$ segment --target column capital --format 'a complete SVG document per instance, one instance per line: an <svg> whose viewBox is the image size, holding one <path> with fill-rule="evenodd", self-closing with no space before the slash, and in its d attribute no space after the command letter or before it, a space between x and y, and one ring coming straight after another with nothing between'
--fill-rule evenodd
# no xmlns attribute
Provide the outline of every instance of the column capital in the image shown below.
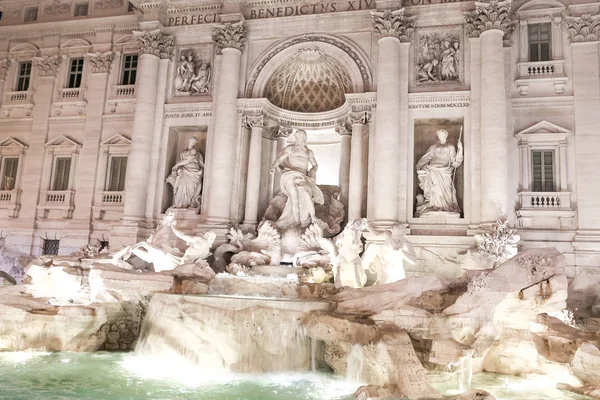
<svg viewBox="0 0 600 400"><path fill-rule="evenodd" d="M512 15L511 8L512 0L506 0L502 1L492 0L489 2L475 2L476 8L474 11L464 12L465 20L469 37L476 38L480 36L483 32L491 30L499 30L503 32L503 40L506 45L510 45L512 33L519 22L512 19Z"/></svg>
<svg viewBox="0 0 600 400"><path fill-rule="evenodd" d="M400 42L411 42L413 31L413 27L415 23L415 16L411 17L404 16L404 8L396 10L386 10L382 12L371 12L373 25L373 30L375 34L381 38L388 37L393 37L399 39Z"/></svg>
<svg viewBox="0 0 600 400"><path fill-rule="evenodd" d="M114 54L112 51L102 53L90 53L86 54L85 58L90 64L90 74L110 73L112 63Z"/></svg>
<svg viewBox="0 0 600 400"><path fill-rule="evenodd" d="M243 21L234 23L228 23L221 25L215 26L213 36L213 41L215 42L217 50L217 54L221 54L224 48L234 48L242 52L246 38L246 30Z"/></svg>
<svg viewBox="0 0 600 400"><path fill-rule="evenodd" d="M58 73L59 67L64 57L56 55L54 56L36 57L32 59L34 65L38 66L38 77L56 77Z"/></svg>
<svg viewBox="0 0 600 400"><path fill-rule="evenodd" d="M345 124L346 123L341 122L337 124L336 123L335 130L340 136L350 136L352 135L352 131L347 128Z"/></svg>
<svg viewBox="0 0 600 400"><path fill-rule="evenodd" d="M348 122L352 125L365 125L369 123L371 118L371 112L367 111L363 111L359 112L351 112L348 116Z"/></svg>
<svg viewBox="0 0 600 400"><path fill-rule="evenodd" d="M12 63L11 60L6 58L7 59L0 60L0 81L5 81L7 77L8 71Z"/></svg>
<svg viewBox="0 0 600 400"><path fill-rule="evenodd" d="M585 14L579 17L566 17L565 20L570 37L571 43L599 41L600 37L600 14L595 15Z"/></svg>
<svg viewBox="0 0 600 400"><path fill-rule="evenodd" d="M289 137L293 132L293 128L289 127L281 126L281 125L272 131L272 136L274 139L285 138Z"/></svg>
<svg viewBox="0 0 600 400"><path fill-rule="evenodd" d="M150 54L163 59L169 59L172 57L175 44L175 37L163 34L160 30L157 29L152 31L135 31L133 32L137 40L140 50L140 54Z"/></svg>
<svg viewBox="0 0 600 400"><path fill-rule="evenodd" d="M259 127L264 128L265 126L265 119L263 114L259 114L257 115L244 115L242 120L243 126L250 129L255 127Z"/></svg>

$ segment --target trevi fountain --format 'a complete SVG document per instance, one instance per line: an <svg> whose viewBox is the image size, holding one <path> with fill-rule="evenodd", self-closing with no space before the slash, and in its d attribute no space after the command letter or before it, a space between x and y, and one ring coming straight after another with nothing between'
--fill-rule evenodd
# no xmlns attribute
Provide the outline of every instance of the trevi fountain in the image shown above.
<svg viewBox="0 0 600 400"><path fill-rule="evenodd" d="M503 219L476 235L472 248L459 255L463 275L453 278L429 275L407 277L404 267L415 263L416 257L405 225L375 226L366 219L347 221L338 186L316 184L319 162L306 143L307 132L296 129L292 142L278 151L269 171L279 178L279 187L255 232L232 227L223 240L210 230L198 235L185 234L178 226L176 209L194 207L202 190L203 160L192 137L166 180L173 188L173 205L149 239L112 252L90 244L69 256L43 256L33 259L2 253L3 286L0 291L0 397L7 399L309 399L394 398L398 399L523 400L600 398L600 274L581 274L569 282L564 273L565 257L554 248L519 249L520 234ZM460 212L454 184L455 169L464 161L462 142L447 142L448 132L440 128L437 139L416 164L420 191L416 211L423 216L455 215Z"/></svg>

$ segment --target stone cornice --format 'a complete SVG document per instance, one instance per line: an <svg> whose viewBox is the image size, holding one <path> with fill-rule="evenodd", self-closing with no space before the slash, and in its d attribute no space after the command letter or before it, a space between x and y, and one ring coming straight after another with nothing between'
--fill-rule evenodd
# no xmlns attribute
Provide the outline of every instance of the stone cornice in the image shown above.
<svg viewBox="0 0 600 400"><path fill-rule="evenodd" d="M158 57L162 59L169 59L172 57L175 44L175 36L169 36L164 34L159 30L153 30L144 32L134 31L134 34L138 42L140 50L140 54L150 54Z"/></svg>
<svg viewBox="0 0 600 400"><path fill-rule="evenodd" d="M572 43L598 41L600 38L600 14L595 15L585 14L579 17L566 17L565 21Z"/></svg>
<svg viewBox="0 0 600 400"><path fill-rule="evenodd" d="M215 26L213 36L213 40L215 43L217 50L217 54L221 54L224 48L234 48L242 51L246 38L246 30L242 21L235 23L228 23Z"/></svg>
<svg viewBox="0 0 600 400"><path fill-rule="evenodd" d="M551 108L574 107L574 98L571 96L559 96L555 97L526 98L513 98L511 101L512 109L545 108Z"/></svg>
<svg viewBox="0 0 600 400"><path fill-rule="evenodd" d="M413 27L415 23L415 16L411 17L404 16L404 8L395 11L387 10L380 12L372 12L373 29L375 34L380 38L389 37L398 38L402 42L411 42L413 31Z"/></svg>
<svg viewBox="0 0 600 400"><path fill-rule="evenodd" d="M490 30L500 30L504 33L503 40L505 45L510 44L512 34L518 22L512 18L511 5L513 0L506 0L502 1L492 0L488 3L475 2L476 7L475 11L465 12L465 19L468 33L470 37L479 37L484 32Z"/></svg>

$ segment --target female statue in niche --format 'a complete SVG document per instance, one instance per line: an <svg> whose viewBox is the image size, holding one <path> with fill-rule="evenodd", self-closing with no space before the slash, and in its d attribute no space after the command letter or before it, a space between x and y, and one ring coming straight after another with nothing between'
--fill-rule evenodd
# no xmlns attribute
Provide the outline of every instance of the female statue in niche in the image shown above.
<svg viewBox="0 0 600 400"><path fill-rule="evenodd" d="M459 138L456 150L453 144L447 143L448 131L441 129L436 132L439 141L429 148L425 155L422 156L416 166L419 183L419 187L423 190L423 195L417 196L417 209L416 216L418 217L428 212L435 211L452 212L456 213L460 212L454 184L454 171L463 163L463 146Z"/></svg>
<svg viewBox="0 0 600 400"><path fill-rule="evenodd" d="M197 146L199 140L195 137L191 137L188 141L188 147L181 153L179 162L174 165L170 174L165 181L173 186L173 193L172 208L196 208L200 206L200 202L204 164L203 158Z"/></svg>

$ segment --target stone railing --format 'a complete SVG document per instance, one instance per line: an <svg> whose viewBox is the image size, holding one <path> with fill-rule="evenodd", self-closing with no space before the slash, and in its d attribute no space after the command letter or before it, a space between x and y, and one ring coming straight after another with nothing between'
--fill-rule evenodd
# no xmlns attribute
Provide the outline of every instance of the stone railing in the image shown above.
<svg viewBox="0 0 600 400"><path fill-rule="evenodd" d="M135 85L116 85L112 87L110 98L113 99L128 99L135 98Z"/></svg>
<svg viewBox="0 0 600 400"><path fill-rule="evenodd" d="M46 203L57 203L64 204L68 198L68 191L48 191L46 194Z"/></svg>
<svg viewBox="0 0 600 400"><path fill-rule="evenodd" d="M13 190L4 190L0 191L0 204L8 204L13 203L13 199L16 194L17 193Z"/></svg>
<svg viewBox="0 0 600 400"><path fill-rule="evenodd" d="M541 84L544 82L549 81L553 86L554 92L557 94L562 94L568 79L564 73L564 60L551 60L553 61L533 62L522 62L518 63L518 78L516 81L519 92L522 95L527 95L530 85L536 83Z"/></svg>
<svg viewBox="0 0 600 400"><path fill-rule="evenodd" d="M102 205L122 205L125 191L104 191L102 194Z"/></svg>
<svg viewBox="0 0 600 400"><path fill-rule="evenodd" d="M571 193L569 192L521 192L519 194L521 209L538 210L544 209L565 210L571 210L571 204L570 199Z"/></svg>
<svg viewBox="0 0 600 400"><path fill-rule="evenodd" d="M84 100L85 92L84 88L65 88L59 90L58 95L58 101L80 101Z"/></svg>
<svg viewBox="0 0 600 400"><path fill-rule="evenodd" d="M32 97L32 91L14 91L12 92L5 92L4 100L4 104L14 104L27 103L31 103Z"/></svg>

